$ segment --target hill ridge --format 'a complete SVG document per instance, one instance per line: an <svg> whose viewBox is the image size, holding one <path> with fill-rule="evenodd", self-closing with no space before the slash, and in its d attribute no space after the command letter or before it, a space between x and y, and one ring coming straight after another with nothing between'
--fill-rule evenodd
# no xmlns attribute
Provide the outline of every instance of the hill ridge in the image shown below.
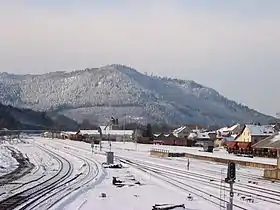
<svg viewBox="0 0 280 210"><path fill-rule="evenodd" d="M97 68L89 68L82 70L77 70L70 72L53 72L36 76L30 75L24 75L23 77L11 76L8 74L0 74L0 102L18 107L31 108L40 111L46 111L51 110L63 114L80 122L84 119L88 119L93 123L103 123L113 113L122 120L144 123L151 122L173 124L179 124L194 123L212 125L228 125L236 122L245 123L250 121L265 123L274 119L273 117L262 114L254 110L226 98L213 89L199 84L192 80L184 80L180 79L146 75L139 72L134 68L119 64L112 64Z"/></svg>

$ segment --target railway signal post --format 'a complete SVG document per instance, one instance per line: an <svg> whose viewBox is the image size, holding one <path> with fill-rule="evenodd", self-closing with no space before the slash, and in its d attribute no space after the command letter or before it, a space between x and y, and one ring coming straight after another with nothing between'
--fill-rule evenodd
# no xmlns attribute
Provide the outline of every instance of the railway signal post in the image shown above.
<svg viewBox="0 0 280 210"><path fill-rule="evenodd" d="M227 205L227 210L233 210L233 195L234 197L233 189L233 185L235 181L236 177L236 166L234 162L229 162L228 167L227 176L225 180L226 183L229 183L230 187L230 194L229 203Z"/></svg>

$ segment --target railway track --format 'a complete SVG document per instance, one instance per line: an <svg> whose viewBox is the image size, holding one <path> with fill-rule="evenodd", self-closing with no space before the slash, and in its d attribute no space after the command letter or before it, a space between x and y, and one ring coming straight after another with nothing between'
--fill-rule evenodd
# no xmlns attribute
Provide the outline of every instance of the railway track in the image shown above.
<svg viewBox="0 0 280 210"><path fill-rule="evenodd" d="M266 185L267 183L268 185L267 180L263 180L263 178L257 175L247 172L245 172L237 170L236 172L238 176L238 177L243 178L247 180L260 181L266 181ZM221 172L217 170L205 169L201 169L202 171L207 172L212 174L221 175Z"/></svg>
<svg viewBox="0 0 280 210"><path fill-rule="evenodd" d="M260 187L256 185L250 185L246 183L242 183L237 181L235 184L235 186L244 187L260 192L269 194L271 196L280 196L280 194L279 190L274 190L261 187ZM203 169L203 171L214 174L211 176L199 173L196 172L195 175L196 176L202 177L209 180L211 179L216 181L218 182L222 181L219 179L215 177L220 176L221 176L221 173L219 173L216 171L211 170ZM194 174L194 172L182 170L177 169L178 172L188 174ZM246 180L256 180L254 179L255 178L251 179L251 174L247 174L246 176ZM237 171L237 175L238 179L240 177L240 173L238 172ZM264 183L264 184L268 184L266 180ZM258 180L262 178L258 177ZM174 170L176 170L175 167ZM261 181L263 181L262 179ZM275 188L275 185L274 186Z"/></svg>
<svg viewBox="0 0 280 210"><path fill-rule="evenodd" d="M213 167L210 169L201 168L199 169L200 171L210 173L214 175L221 176L221 170L225 168L225 164L214 162L208 161L204 161L204 164L209 166L210 163ZM238 177L246 179L246 180L255 181L261 182L264 181L266 185L269 184L271 184L268 180L264 180L260 175L256 175L249 172L244 172L244 171L237 170ZM186 165L187 158L176 158L166 157L164 158L160 158L161 160L166 161L171 161L169 160L177 161L183 163ZM249 167L243 166L241 166L241 170L248 168ZM152 157L150 158L159 159L158 157L157 157ZM196 161L198 160L196 159L192 159ZM273 185L275 186L274 184L278 182L276 181ZM222 166L220 167L215 167L217 166ZM251 168L254 170L254 169L256 170L255 168ZM194 165L193 163L192 165ZM280 185L279 186L280 188Z"/></svg>
<svg viewBox="0 0 280 210"><path fill-rule="evenodd" d="M237 170L237 172L236 172L239 178L242 178L242 180L247 180L248 183L247 184L251 182L257 182L261 184L264 184L267 189L268 184L269 185L272 187L278 186L280 191L280 182L273 182L273 183L270 181L262 178L261 175L256 175L249 172L246 172ZM197 172L201 170L201 174L210 174L214 176L212 177L220 177L221 175L221 171L222 169L226 169L225 165L221 164L219 164L219 166L223 166L225 167L221 168L220 167L215 170L215 168L211 169L206 169L202 167L197 169L195 165L194 167L196 168ZM161 164L166 164L168 160L169 162L170 160L170 158L164 158L150 157L161 162L163 163ZM183 162L185 163L184 165L186 166L186 158L185 160L179 159L173 159L174 161ZM182 167L182 165L176 164L178 167ZM214 164L211 162L208 163L215 165L213 166L214 168L216 164ZM242 169L246 168L247 167L242 167ZM203 173L203 172L207 172L208 173ZM204 164L207 165L207 163Z"/></svg>
<svg viewBox="0 0 280 210"><path fill-rule="evenodd" d="M271 195L275 194L276 196L280 196L280 182L276 181L273 181L265 179L260 176L247 172L242 171L242 170L246 170L246 167L241 167L241 171L237 169L236 173L238 178L235 185L242 187L246 186L246 187L251 189L255 191L257 190L258 192L271 193ZM209 162L209 164L213 164L213 169L211 168L207 169L202 166L199 166L202 168L197 168L194 161L193 165L195 169L197 174L201 176L201 175L208 176L210 180L211 179L215 179L217 181L222 181L216 177L220 177L225 176L226 168L223 164L218 164L218 166L224 166L223 168L219 167L215 169L216 164ZM167 163L165 162L171 159L167 158L162 158L163 161L160 161L163 165ZM182 162L186 163L186 160L179 159L175 159L175 161ZM181 167L181 165L177 164L175 164L179 167ZM154 158L158 160L158 158L152 157ZM207 165L207 163L204 164Z"/></svg>
<svg viewBox="0 0 280 210"><path fill-rule="evenodd" d="M253 186L245 183L238 183L238 182L234 185L239 187L238 188L235 192L238 194L250 196L254 195L257 199L278 205L280 205L280 195L278 190L274 190L261 187L254 185ZM216 171L209 170L209 172L211 172L213 176L205 175L201 173L188 172L184 170L176 169L179 170L175 172L182 174L180 175L181 177L183 173L183 178L187 178L197 182L199 181L202 183L209 185L214 188L219 189L220 189L221 179L217 179L217 175L221 176L221 173ZM154 173L161 173L162 176L167 175L166 172L160 171L156 169L147 168L147 162L145 162L145 169L143 165L137 167L142 167L142 170L154 170ZM78 146L75 146L75 148L81 150L85 151L90 152L90 149L83 148ZM163 166L166 168L170 171L170 170L174 172L175 169L173 167ZM252 174L242 173L242 177L246 177L246 178ZM116 156L115 155L116 158L123 159L125 160L126 157ZM209 183L210 180L213 180L217 183ZM263 184L271 182L263 180ZM200 180L193 178L196 177L200 178ZM220 200L217 198L220 201L225 202L224 200ZM73 148L73 145L68 145ZM257 178L260 179L257 176L253 178ZM155 166L159 167L159 164ZM228 190L227 186L225 189ZM98 153L103 154L103 153L98 152ZM175 178L178 178L178 174L177 177Z"/></svg>
<svg viewBox="0 0 280 210"><path fill-rule="evenodd" d="M9 194L13 194L22 189L25 187L30 187L34 184L35 184L41 180L43 180L48 176L43 172L46 171L46 166L41 164L43 163L42 162L37 160L36 158L32 160L35 163L34 170L29 173L26 177L31 177L27 179L29 180L24 180L25 178L17 180L17 179L12 182L6 184L5 187L5 192L1 193L0 194L0 201L7 197L7 192L9 192ZM42 155L42 152L48 155L50 155L44 151L40 150L40 155ZM55 159L53 160L56 162L57 162ZM54 162L51 163L54 164Z"/></svg>
<svg viewBox="0 0 280 210"><path fill-rule="evenodd" d="M215 205L220 208L224 208L227 206L221 205L221 203L226 203L226 201L217 196L214 195L203 190L193 186L193 185L188 184L170 176L170 174L166 174L162 173L158 170L153 169L148 166L145 166L130 160L126 159L121 159L122 162L132 166L142 171L147 173L151 173L152 172L154 176L182 190L197 196ZM242 210L247 210L247 209L241 206L234 204L235 207Z"/></svg>
<svg viewBox="0 0 280 210"><path fill-rule="evenodd" d="M146 168L147 170L151 170L157 173L168 175L170 176L171 175L181 179L188 179L188 181L195 182L218 189L219 189L221 182L221 180L211 177L200 174L182 170L171 167L154 164L149 163L145 162L141 163L139 160L138 162L133 160L133 163L137 163L139 167L140 166ZM257 188L256 186L244 185L236 183L238 187L234 189L236 194L241 194L245 196L249 196L249 197L253 196L259 200L265 201L271 203L278 205L280 205L280 195L279 191L270 190L261 188ZM119 159L132 162L131 161L130 159L123 159L123 157ZM229 191L229 187L225 187L225 190Z"/></svg>
<svg viewBox="0 0 280 210"><path fill-rule="evenodd" d="M266 180L261 177L253 176L251 175L253 174L246 174L240 175L240 172L237 171L237 176L238 178L235 184L235 186L237 186L249 188L255 191L269 193L267 194L273 195L280 196L280 186L278 181L277 183L277 181L273 183L269 180ZM215 171L206 169L202 171L204 171L207 173L212 173L213 175L216 174L216 176L214 177L221 176L221 172L219 173L214 173ZM270 188L274 188L275 189L270 189Z"/></svg>
<svg viewBox="0 0 280 210"><path fill-rule="evenodd" d="M265 193L266 195L260 195L259 193L256 193L256 191L253 186L249 186L251 187L251 191L239 189L240 188L235 188L235 193L240 195L254 198L271 203L275 204L280 205L279 199L275 197L279 197L279 192L274 194L269 193L265 190L262 190L261 193ZM213 180L207 182L207 180L201 179L176 172L162 170L158 170L153 167L152 166L153 170L157 170L160 174L161 173L174 176L175 177L189 181L199 183L205 185L203 186L208 186L213 188L214 189L218 189L218 188L221 183L222 182L213 182ZM228 192L229 192L229 188L228 186L224 186L224 189ZM274 197L271 197L271 195L274 196ZM244 185L242 188L244 189ZM248 189L247 186L246 189ZM269 195L266 194L271 194Z"/></svg>
<svg viewBox="0 0 280 210"><path fill-rule="evenodd" d="M71 163L66 159L61 156L50 151L42 147L39 147L46 152L55 159L56 159L59 164L60 167L58 171L53 176L34 186L17 193L5 199L0 201L0 210L11 210L16 208L17 207L21 206L21 209L25 209L29 206L34 202L36 201L36 197L37 197L47 192L49 192L55 189L56 189L57 185L67 179L72 173L73 169Z"/></svg>
<svg viewBox="0 0 280 210"><path fill-rule="evenodd" d="M86 172L81 173L77 176L75 181L69 181L60 185L57 186L57 192L55 191L51 194L46 196L42 196L43 199L40 200L40 202L28 209L49 209L57 204L64 198L78 191L79 189L87 187L93 181L94 181L100 172L97 162L84 156L80 154L76 154L72 152L65 149L64 150L63 152L76 157L84 161L83 168L87 168ZM55 200L51 200L53 196L54 197L55 195Z"/></svg>
<svg viewBox="0 0 280 210"><path fill-rule="evenodd" d="M259 189L260 191L263 190L274 193L279 193L278 189L276 190L266 189L270 187L267 186L274 187L279 186L280 189L280 185L275 185L279 182L271 183L271 181L262 179L262 178L256 175L249 173L239 171L237 172L238 176L238 177L242 178L242 182L243 180L247 180L248 183L244 183L244 182L241 183L237 182L237 185L240 185L245 186L249 188ZM205 176L205 178L214 179L215 179L218 181L220 181L221 180L216 178L221 176L221 172L219 168L217 172L217 170L205 169L199 169L201 170L209 173L214 176L212 176L202 175L205 173L195 173L199 176ZM250 182L254 182L254 181L263 185L264 185L264 188L261 187L256 185L251 186L253 185L247 184ZM91 150L81 147L75 146L76 149L78 149L89 152ZM104 152L96 152L99 154L104 155ZM69 144L70 147L74 146L70 144ZM181 162L183 162L183 160L178 160ZM163 160L169 160L167 159L163 158L165 159Z"/></svg>

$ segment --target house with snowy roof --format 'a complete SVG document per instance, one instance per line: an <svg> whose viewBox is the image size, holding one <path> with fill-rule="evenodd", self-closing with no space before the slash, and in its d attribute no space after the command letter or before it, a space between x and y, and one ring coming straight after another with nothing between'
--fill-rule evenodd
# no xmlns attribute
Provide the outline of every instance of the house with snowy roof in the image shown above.
<svg viewBox="0 0 280 210"><path fill-rule="evenodd" d="M242 142L250 142L253 144L270 136L276 133L276 132L273 126L271 125L259 125L248 124L244 125L239 135L236 136L235 141Z"/></svg>
<svg viewBox="0 0 280 210"><path fill-rule="evenodd" d="M241 125L239 124L235 124L235 125L230 126L232 127L225 127L221 128L218 130L217 131L217 136L222 137L231 137L229 136L239 134L241 127Z"/></svg>
<svg viewBox="0 0 280 210"><path fill-rule="evenodd" d="M191 132L187 138L188 140L192 140L193 141L197 144L202 145L206 142L214 142L214 141L216 138L216 132L214 131L208 131L208 132L201 130L195 130Z"/></svg>
<svg viewBox="0 0 280 210"><path fill-rule="evenodd" d="M60 138L65 139L70 139L74 138L74 136L78 133L76 132L66 131L62 131L60 134ZM45 134L44 135L46 138Z"/></svg>
<svg viewBox="0 0 280 210"><path fill-rule="evenodd" d="M100 126L100 130L81 130L80 129L79 134L88 138L100 138L100 132L101 130L103 140L120 141L132 141L135 135L135 131L133 130L116 130L112 129L108 126L109 127L104 126Z"/></svg>
<svg viewBox="0 0 280 210"><path fill-rule="evenodd" d="M268 149L280 149L280 132L279 132L275 133L275 134L268 137L260 141L253 145L253 148Z"/></svg>
<svg viewBox="0 0 280 210"><path fill-rule="evenodd" d="M182 126L178 128L173 131L172 134L178 138L183 138L187 139L190 134L192 131L191 129L186 126Z"/></svg>
<svg viewBox="0 0 280 210"><path fill-rule="evenodd" d="M213 142L216 138L216 133L214 132L197 132L196 135L196 141L200 141L213 140Z"/></svg>
<svg viewBox="0 0 280 210"><path fill-rule="evenodd" d="M280 122L278 120L278 122L273 125L273 126L276 131L280 131Z"/></svg>

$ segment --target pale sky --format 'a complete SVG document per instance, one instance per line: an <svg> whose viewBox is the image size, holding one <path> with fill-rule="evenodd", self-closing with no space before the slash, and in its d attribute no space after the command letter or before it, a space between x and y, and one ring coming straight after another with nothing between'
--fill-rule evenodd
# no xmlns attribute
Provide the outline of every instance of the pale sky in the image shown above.
<svg viewBox="0 0 280 210"><path fill-rule="evenodd" d="M280 110L280 98L278 93L280 76L280 0L145 0L58 0L0 0L0 71L14 73L41 73L53 71L81 69L95 67L115 63L128 65L142 72L193 80L199 83L213 88L228 98L245 104L262 112L273 115Z"/></svg>

